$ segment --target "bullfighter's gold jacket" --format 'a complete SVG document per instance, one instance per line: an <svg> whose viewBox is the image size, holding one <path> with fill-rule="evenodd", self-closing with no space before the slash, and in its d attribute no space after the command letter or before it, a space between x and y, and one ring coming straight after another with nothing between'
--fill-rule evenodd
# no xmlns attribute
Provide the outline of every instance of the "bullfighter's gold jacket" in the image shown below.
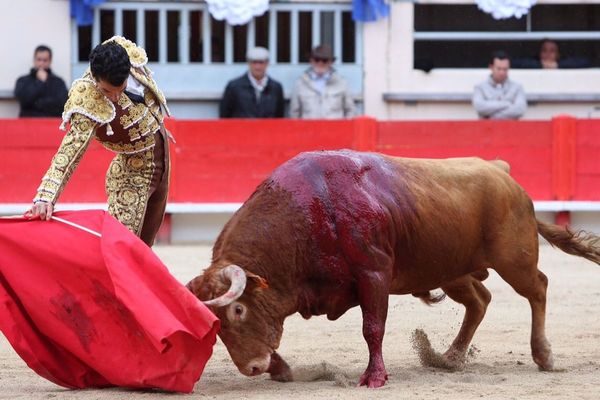
<svg viewBox="0 0 600 400"><path fill-rule="evenodd" d="M83 77L74 81L71 87L62 117L61 129L70 126L55 156L37 191L34 201L56 202L66 183L78 164L92 138L95 138L111 151L118 153L130 154L137 153L150 149L155 145L155 133L160 129L163 122L163 111L170 116L164 96L153 79L151 71L146 65L148 61L145 50L123 37L116 36L106 41L114 41L126 49L132 66L129 74L145 87L143 103L134 103L124 93L115 105L103 95L97 87L89 69L84 73Z"/></svg>

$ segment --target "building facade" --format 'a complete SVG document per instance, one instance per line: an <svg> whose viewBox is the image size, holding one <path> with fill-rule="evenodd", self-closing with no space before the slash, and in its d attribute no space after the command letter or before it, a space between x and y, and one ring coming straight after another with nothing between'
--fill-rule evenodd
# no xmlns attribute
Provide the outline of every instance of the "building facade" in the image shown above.
<svg viewBox="0 0 600 400"><path fill-rule="evenodd" d="M197 0L109 0L94 10L94 23L90 26L79 26L69 17L69 0L24 0L9 3L0 17L4 40L0 42L0 51L8 60L0 71L0 117L16 117L19 107L12 96L15 80L30 69L33 49L42 42L54 50L53 70L68 82L79 77L86 67L88 53L94 45L116 34L128 37L146 48L156 78L167 97L177 118L217 118L219 100L226 83L246 70L244 56L248 46L259 45L269 48L271 55L269 74L283 84L286 97L290 95L295 80L308 65L308 54L312 46L325 42L333 46L336 57L335 67L347 78L358 102L360 112L381 119L473 119L477 117L469 102L473 86L488 76L487 58L492 49L506 49L515 57L532 56L542 38L557 39L564 54L584 56L589 62L589 68L548 70L512 69L509 76L524 86L530 104L523 119L546 119L558 114L569 114L582 118L600 115L600 12L600 1L541 0L526 17L498 21L479 10L473 1L440 0L390 1L390 15L375 22L360 23L352 20L352 2L348 0L294 1L272 1L267 12L244 25L233 26L211 17L204 2Z"/></svg>

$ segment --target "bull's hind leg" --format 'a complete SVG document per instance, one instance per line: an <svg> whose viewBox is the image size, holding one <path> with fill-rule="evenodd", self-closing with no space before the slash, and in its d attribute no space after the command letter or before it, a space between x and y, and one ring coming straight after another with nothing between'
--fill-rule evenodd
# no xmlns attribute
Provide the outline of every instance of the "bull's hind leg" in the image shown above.
<svg viewBox="0 0 600 400"><path fill-rule="evenodd" d="M481 271L472 275L468 275L460 278L446 285L442 286L442 290L453 300L465 306L465 313L462 325L457 336L447 351L443 355L445 360L450 367L458 367L464 362L468 349L476 330L483 319L485 315L487 307L491 300L491 295L485 286L480 282L489 276L487 271Z"/></svg>
<svg viewBox="0 0 600 400"><path fill-rule="evenodd" d="M553 358L550 344L545 335L546 294L548 279L542 272L537 269L537 250L535 259L522 255L519 260L508 267L497 266L495 268L501 277L514 288L517 293L528 299L532 312L532 320L531 341L532 357L535 363L539 366L540 370L546 371L553 370Z"/></svg>

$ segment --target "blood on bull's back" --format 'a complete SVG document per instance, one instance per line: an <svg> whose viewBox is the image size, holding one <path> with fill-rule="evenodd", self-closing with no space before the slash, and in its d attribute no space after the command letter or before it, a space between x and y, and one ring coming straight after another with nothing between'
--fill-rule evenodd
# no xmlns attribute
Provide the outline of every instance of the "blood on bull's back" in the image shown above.
<svg viewBox="0 0 600 400"><path fill-rule="evenodd" d="M292 202L303 214L309 227L313 245L320 263L331 262L362 264L370 263L369 247L375 242L384 241L389 242L390 230L402 229L415 213L415 200L410 190L398 179L399 167L383 156L373 153L359 153L347 151L304 153L284 164L274 171L269 180L276 186L291 194ZM403 209L403 220L393 222L391 218L393 209Z"/></svg>

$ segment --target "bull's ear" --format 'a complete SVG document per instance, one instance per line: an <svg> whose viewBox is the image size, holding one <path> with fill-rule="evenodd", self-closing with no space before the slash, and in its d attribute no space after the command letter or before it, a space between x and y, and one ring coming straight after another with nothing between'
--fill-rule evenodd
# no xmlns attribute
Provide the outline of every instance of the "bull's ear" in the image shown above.
<svg viewBox="0 0 600 400"><path fill-rule="evenodd" d="M199 275L190 281L185 285L187 289L195 295L199 300L204 301L212 299L215 295L213 285L205 280L203 275Z"/></svg>
<svg viewBox="0 0 600 400"><path fill-rule="evenodd" d="M260 276L256 274L252 273L248 271L245 271L247 278L248 278L254 282L258 287L258 289L267 289L269 286L267 280Z"/></svg>
<svg viewBox="0 0 600 400"><path fill-rule="evenodd" d="M199 288L201 287L202 277L198 276L191 280L185 285L187 289L191 292L196 296L198 296Z"/></svg>

